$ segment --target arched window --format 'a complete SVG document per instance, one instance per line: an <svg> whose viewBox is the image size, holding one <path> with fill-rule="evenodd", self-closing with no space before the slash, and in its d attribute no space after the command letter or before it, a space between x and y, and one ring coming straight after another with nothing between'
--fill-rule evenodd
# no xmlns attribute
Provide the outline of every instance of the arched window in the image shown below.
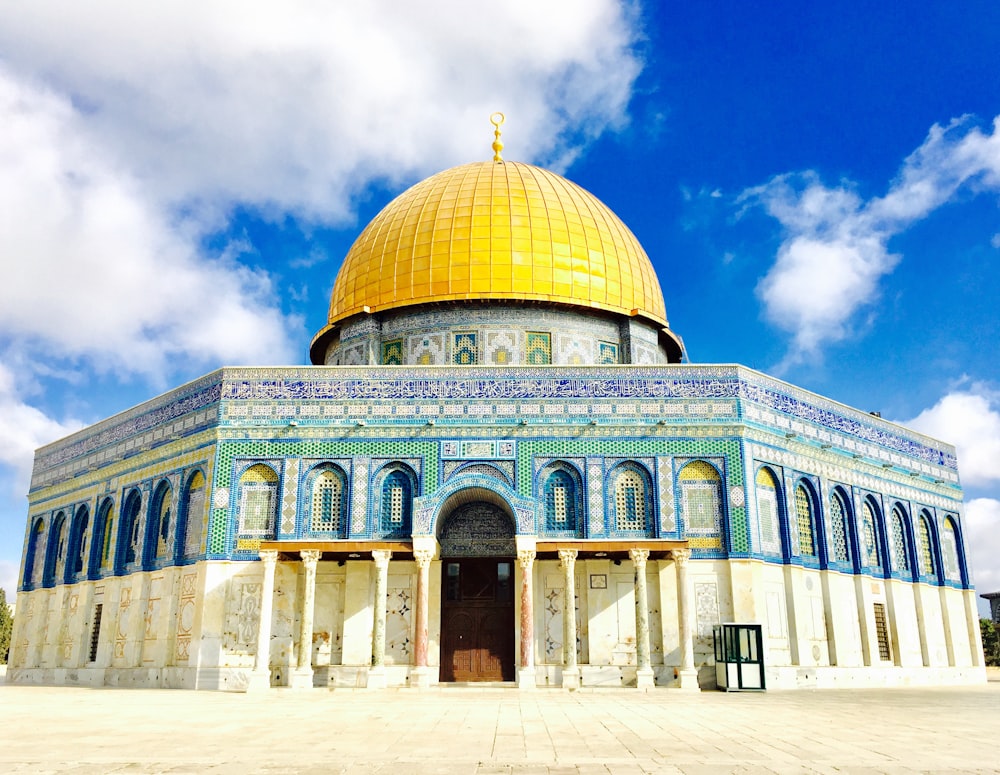
<svg viewBox="0 0 1000 775"><path fill-rule="evenodd" d="M200 553L202 536L206 510L206 478L200 470L196 470L189 476L186 488L181 502L182 536L179 550L183 557L193 557Z"/></svg>
<svg viewBox="0 0 1000 775"><path fill-rule="evenodd" d="M77 510L73 522L70 537L69 556L64 579L66 583L73 583L84 571L90 534L89 527L90 527L89 510L86 505L81 505Z"/></svg>
<svg viewBox="0 0 1000 775"><path fill-rule="evenodd" d="M610 504L613 517L612 522L613 530L618 532L647 534L650 532L652 505L651 500L651 488L648 474L636 464L626 463L615 468L610 476L612 487L613 499Z"/></svg>
<svg viewBox="0 0 1000 775"><path fill-rule="evenodd" d="M61 580L65 569L67 534L67 523L65 513L60 511L54 518L48 537L46 552L45 570L43 580L43 586L51 586Z"/></svg>
<svg viewBox="0 0 1000 775"><path fill-rule="evenodd" d="M769 554L780 555L782 551L779 510L780 506L776 479L771 470L762 466L758 471L755 479L759 532L758 538L761 552Z"/></svg>
<svg viewBox="0 0 1000 775"><path fill-rule="evenodd" d="M892 526L893 568L898 572L908 575L912 574L911 557L911 547L909 533L906 523L906 517L901 507L897 504L893 507L891 520Z"/></svg>
<svg viewBox="0 0 1000 775"><path fill-rule="evenodd" d="M172 557L171 545L173 523L172 514L172 491L168 482L164 481L158 485L153 497L144 550L144 563L147 568L154 566L157 562Z"/></svg>
<svg viewBox="0 0 1000 775"><path fill-rule="evenodd" d="M412 530L412 503L415 487L414 479L408 470L401 467L397 467L389 470L381 480L381 490L379 502L378 529L383 536L401 537L408 536Z"/></svg>
<svg viewBox="0 0 1000 775"><path fill-rule="evenodd" d="M313 474L311 491L310 514L310 530L314 532L333 533L341 536L345 530L347 521L347 480L342 470L334 466L326 466Z"/></svg>
<svg viewBox="0 0 1000 775"><path fill-rule="evenodd" d="M278 496L279 477L272 468L263 464L255 464L246 470L239 479L239 514L238 531L239 535L270 536L274 534Z"/></svg>
<svg viewBox="0 0 1000 775"><path fill-rule="evenodd" d="M877 506L867 497L863 502L861 510L862 524L862 539L861 548L865 566L877 569L882 569L882 544L878 527Z"/></svg>
<svg viewBox="0 0 1000 775"><path fill-rule="evenodd" d="M795 487L795 505L798 534L799 554L804 557L817 557L817 546L815 524L815 512L813 496L804 484L800 483Z"/></svg>
<svg viewBox="0 0 1000 775"><path fill-rule="evenodd" d="M958 548L958 543L956 527L950 515L944 519L943 528L941 532L941 551L944 574L946 580L961 583L962 577Z"/></svg>
<svg viewBox="0 0 1000 775"><path fill-rule="evenodd" d="M692 461L684 466L678 474L682 517L684 521L686 533L701 536L722 534L722 509L721 478L717 470L705 461Z"/></svg>
<svg viewBox="0 0 1000 775"><path fill-rule="evenodd" d="M44 520L40 518L33 523L29 534L24 568L23 585L24 589L30 589L40 581L42 563L38 561L38 549L43 539L45 527Z"/></svg>
<svg viewBox="0 0 1000 775"><path fill-rule="evenodd" d="M580 494L578 478L572 471L562 465L558 465L543 472L543 481L542 494L545 513L545 529L550 532L576 534L580 527L580 505L578 501Z"/></svg>
<svg viewBox="0 0 1000 775"><path fill-rule="evenodd" d="M835 562L846 563L851 561L850 535L848 522L849 513L843 493L838 489L833 492L830 499L830 516L832 551L832 558Z"/></svg>
<svg viewBox="0 0 1000 775"><path fill-rule="evenodd" d="M933 541L933 534L930 523L932 519L928 511L922 510L918 519L918 560L919 576L924 577L935 577L937 573L937 564L935 560L935 555Z"/></svg>
<svg viewBox="0 0 1000 775"><path fill-rule="evenodd" d="M89 578L94 579L99 578L101 571L111 567L111 550L114 531L114 511L112 498L105 498L99 507L95 524L92 542L89 571Z"/></svg>
<svg viewBox="0 0 1000 775"><path fill-rule="evenodd" d="M116 554L116 564L115 571L120 574L130 570L136 562L140 544L140 521L141 497L138 490L133 489L127 496L123 507L119 527Z"/></svg>

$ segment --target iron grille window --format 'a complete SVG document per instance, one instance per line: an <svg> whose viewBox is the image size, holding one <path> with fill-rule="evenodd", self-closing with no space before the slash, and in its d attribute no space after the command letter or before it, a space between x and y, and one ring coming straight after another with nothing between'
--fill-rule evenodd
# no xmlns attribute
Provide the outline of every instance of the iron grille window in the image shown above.
<svg viewBox="0 0 1000 775"><path fill-rule="evenodd" d="M102 619L103 604L96 604L90 642L89 661L92 663L96 661L100 637L100 631Z"/></svg>
<svg viewBox="0 0 1000 775"><path fill-rule="evenodd" d="M875 625L879 651L879 656L882 661L891 661L892 656L886 616L885 605L881 603L873 603L874 611Z"/></svg>

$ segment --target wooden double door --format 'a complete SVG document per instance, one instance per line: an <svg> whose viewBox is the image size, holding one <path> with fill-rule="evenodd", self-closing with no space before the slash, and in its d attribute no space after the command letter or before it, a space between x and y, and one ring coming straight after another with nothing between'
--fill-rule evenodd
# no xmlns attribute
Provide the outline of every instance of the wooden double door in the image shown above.
<svg viewBox="0 0 1000 775"><path fill-rule="evenodd" d="M514 630L513 559L491 558L445 559L442 563L441 680L448 682L483 681L514 681Z"/></svg>

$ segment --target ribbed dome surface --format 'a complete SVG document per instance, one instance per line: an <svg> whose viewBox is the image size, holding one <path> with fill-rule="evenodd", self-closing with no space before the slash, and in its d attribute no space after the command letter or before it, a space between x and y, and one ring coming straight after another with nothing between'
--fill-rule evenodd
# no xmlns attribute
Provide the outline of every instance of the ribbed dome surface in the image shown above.
<svg viewBox="0 0 1000 775"><path fill-rule="evenodd" d="M641 245L621 220L592 194L555 173L524 163L484 161L452 168L423 180L392 201L365 228L346 256L333 288L328 320L330 325L362 311L375 312L425 303L455 300L506 300L554 302L636 315L666 325L664 300L654 270Z"/></svg>

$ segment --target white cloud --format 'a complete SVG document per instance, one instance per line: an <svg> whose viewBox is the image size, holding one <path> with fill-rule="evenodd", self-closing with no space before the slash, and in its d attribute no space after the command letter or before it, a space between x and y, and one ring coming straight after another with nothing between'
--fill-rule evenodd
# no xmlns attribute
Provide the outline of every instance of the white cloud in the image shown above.
<svg viewBox="0 0 1000 775"><path fill-rule="evenodd" d="M878 300L880 279L892 271L901 257L888 252L888 240L950 200L962 185L996 191L1000 186L1000 117L995 118L992 134L985 134L966 118L955 120L946 127L933 126L923 144L907 158L885 196L863 200L848 182L828 188L814 172L782 175L741 195L741 203L759 204L786 229L773 266L759 284L757 290L769 319L794 337L788 359L791 363L816 354L824 344L846 338L856 312Z"/></svg>
<svg viewBox="0 0 1000 775"><path fill-rule="evenodd" d="M914 418L900 423L928 435L953 443L957 448L959 467L963 485L967 487L985 486L1000 482L1000 395L980 385L974 385L970 390L953 392L944 396L933 406L923 411Z"/></svg>
<svg viewBox="0 0 1000 775"><path fill-rule="evenodd" d="M81 5L41 0L0 7L0 49L12 70L37 75L74 99L82 127L163 202L194 204L216 217L234 202L330 221L349 215L352 196L374 178L398 179L489 156L492 137L487 117L498 109L509 114L504 134L508 158L571 159L577 145L626 120L626 110L640 65L631 47L638 35L627 5L608 0L579 0L569 13L565 4L518 0L487 6L455 0L415 3L380 0L355 4L294 0L280 4L231 0L209 3L186 0L168 4L138 4L121 0Z"/></svg>
<svg viewBox="0 0 1000 775"><path fill-rule="evenodd" d="M8 349L40 348L50 356L89 361L100 368L151 375L163 372L181 357L195 362L286 361L291 355L289 324L275 307L267 277L244 268L227 256L209 257L201 254L193 237L181 232L168 214L150 203L132 176L109 161L104 148L89 140L80 128L80 116L64 98L19 82L0 68L0 242L4 281L0 285L0 328Z"/></svg>
<svg viewBox="0 0 1000 775"><path fill-rule="evenodd" d="M1000 500L989 498L979 498L968 501L965 505L964 519L966 535L966 552L970 556L976 588L979 593L1000 591L1000 533Z"/></svg>

